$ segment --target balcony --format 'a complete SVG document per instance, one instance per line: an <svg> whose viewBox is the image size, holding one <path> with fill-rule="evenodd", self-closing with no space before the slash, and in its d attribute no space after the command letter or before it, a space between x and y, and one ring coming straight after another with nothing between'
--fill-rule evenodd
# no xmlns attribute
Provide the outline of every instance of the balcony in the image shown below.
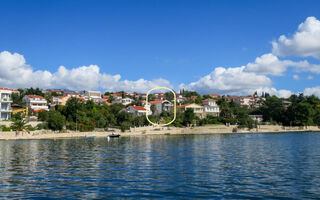
<svg viewBox="0 0 320 200"><path fill-rule="evenodd" d="M1 112L12 112L12 109L11 108L7 109L5 109L1 108L0 111Z"/></svg>
<svg viewBox="0 0 320 200"><path fill-rule="evenodd" d="M1 97L0 102L8 102L9 103L13 101L9 98L2 98Z"/></svg>

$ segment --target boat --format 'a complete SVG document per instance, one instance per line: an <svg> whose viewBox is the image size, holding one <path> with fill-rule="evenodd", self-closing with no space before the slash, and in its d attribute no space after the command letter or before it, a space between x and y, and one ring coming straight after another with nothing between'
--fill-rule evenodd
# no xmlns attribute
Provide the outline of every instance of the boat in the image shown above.
<svg viewBox="0 0 320 200"><path fill-rule="evenodd" d="M119 134L113 132L107 136L111 138L116 138L120 137L120 134Z"/></svg>

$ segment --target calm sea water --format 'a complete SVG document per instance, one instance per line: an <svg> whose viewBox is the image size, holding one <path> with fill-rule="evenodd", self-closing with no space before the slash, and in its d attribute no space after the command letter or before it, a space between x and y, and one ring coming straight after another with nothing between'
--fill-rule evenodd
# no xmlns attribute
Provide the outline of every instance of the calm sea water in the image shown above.
<svg viewBox="0 0 320 200"><path fill-rule="evenodd" d="M87 199L114 198L146 198L187 199L191 198L202 199L208 198L213 199L313 199L320 198L320 133L284 133L280 134L233 134L172 136L155 136L112 139L108 142L107 138L89 139L34 140L6 141L0 141L0 198L28 198Z"/></svg>

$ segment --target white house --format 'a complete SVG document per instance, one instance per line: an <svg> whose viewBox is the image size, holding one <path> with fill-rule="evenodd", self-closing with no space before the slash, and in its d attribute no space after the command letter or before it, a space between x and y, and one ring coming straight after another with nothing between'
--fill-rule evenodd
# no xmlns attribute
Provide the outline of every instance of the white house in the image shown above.
<svg viewBox="0 0 320 200"><path fill-rule="evenodd" d="M84 91L83 96L86 100L91 100L95 102L95 103L99 103L102 97L101 98L102 94L100 91Z"/></svg>
<svg viewBox="0 0 320 200"><path fill-rule="evenodd" d="M176 94L176 102L179 104L184 102L185 101L185 97L184 97L180 94Z"/></svg>
<svg viewBox="0 0 320 200"><path fill-rule="evenodd" d="M126 109L128 109L128 112L134 114L134 116L142 116L146 115L147 110L145 110L147 109L141 106L130 106ZM149 115L152 113L148 113Z"/></svg>
<svg viewBox="0 0 320 200"><path fill-rule="evenodd" d="M213 99L207 99L203 101L204 112L205 114L206 115L219 116L220 110L218 105L217 105L215 100Z"/></svg>
<svg viewBox="0 0 320 200"><path fill-rule="evenodd" d="M123 98L116 100L112 101L112 104L117 104L117 103L125 105L125 106L131 104L133 101L133 99L126 97L127 98Z"/></svg>
<svg viewBox="0 0 320 200"><path fill-rule="evenodd" d="M0 88L0 120L7 120L11 118L12 111L11 106L12 100L11 93L12 95L12 90L5 88Z"/></svg>
<svg viewBox="0 0 320 200"><path fill-rule="evenodd" d="M38 111L44 110L48 110L47 101L44 97L37 95L25 95L22 100L22 102L26 104L27 108L28 107L33 111L37 112Z"/></svg>

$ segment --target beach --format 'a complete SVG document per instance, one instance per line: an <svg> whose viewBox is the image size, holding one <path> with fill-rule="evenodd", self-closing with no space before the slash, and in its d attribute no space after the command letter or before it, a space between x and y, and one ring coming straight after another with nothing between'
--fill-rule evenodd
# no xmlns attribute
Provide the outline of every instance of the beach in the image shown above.
<svg viewBox="0 0 320 200"><path fill-rule="evenodd" d="M233 129L237 126L211 125L206 125L208 126L190 127L179 128L175 127L156 127L152 126L132 128L124 133L117 129L113 129L115 133L119 133L123 137L139 136L156 135L161 135L196 134L214 134L229 133L233 133ZM31 131L30 133L25 132L19 132L17 136L15 131L5 132L0 132L0 140L9 140L32 139L47 139L70 138L76 138L99 137L107 137L112 133L109 131L103 131L81 132L70 131L56 132L48 130L39 130L35 131ZM250 130L246 129L238 129L236 133L272 133L285 132L320 131L319 127L315 126L310 126L302 128L300 127L285 127L274 125L260 125L257 129L255 128Z"/></svg>

